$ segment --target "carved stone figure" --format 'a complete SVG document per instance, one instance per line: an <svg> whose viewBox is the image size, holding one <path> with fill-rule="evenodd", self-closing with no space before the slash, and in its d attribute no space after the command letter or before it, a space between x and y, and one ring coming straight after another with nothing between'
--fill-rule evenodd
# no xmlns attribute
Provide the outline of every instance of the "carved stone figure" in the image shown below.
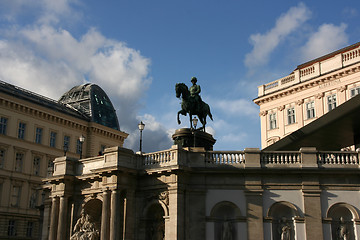
<svg viewBox="0 0 360 240"><path fill-rule="evenodd" d="M287 223L287 219L284 217L282 217L280 221L279 227L280 239L283 240L290 240L291 238L291 228L289 224Z"/></svg>
<svg viewBox="0 0 360 240"><path fill-rule="evenodd" d="M225 221L223 222L222 231L222 236L221 240L231 240L233 239L232 232L232 227L230 222L229 221Z"/></svg>
<svg viewBox="0 0 360 240"><path fill-rule="evenodd" d="M193 129L192 122L192 116L197 115L199 119L203 126L199 129L205 130L206 121L206 117L209 116L211 120L213 120L209 105L203 102L199 94L201 90L200 86L196 84L197 80L194 76L191 80L193 84L189 91L188 87L183 83L179 83L175 85L176 97L178 98L182 97L182 101L181 106L182 110L179 111L177 115L178 124L182 124L181 123L179 116L181 114L185 116L189 113L190 119L190 125Z"/></svg>
<svg viewBox="0 0 360 240"><path fill-rule="evenodd" d="M349 233L344 220L343 217L340 217L339 227L337 229L337 240L348 240L349 238Z"/></svg>
<svg viewBox="0 0 360 240"><path fill-rule="evenodd" d="M74 227L73 234L70 239L71 240L98 240L99 238L99 232L96 228L94 223L91 221L91 217L87 214L85 213L84 209L82 209L81 214L81 216L77 221Z"/></svg>

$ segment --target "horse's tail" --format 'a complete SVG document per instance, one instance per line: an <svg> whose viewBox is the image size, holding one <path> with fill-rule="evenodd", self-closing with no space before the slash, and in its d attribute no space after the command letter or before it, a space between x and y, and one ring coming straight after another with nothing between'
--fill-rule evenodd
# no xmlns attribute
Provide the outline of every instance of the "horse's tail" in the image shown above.
<svg viewBox="0 0 360 240"><path fill-rule="evenodd" d="M210 109L209 105L208 108L208 114L211 120L213 121L213 119Z"/></svg>

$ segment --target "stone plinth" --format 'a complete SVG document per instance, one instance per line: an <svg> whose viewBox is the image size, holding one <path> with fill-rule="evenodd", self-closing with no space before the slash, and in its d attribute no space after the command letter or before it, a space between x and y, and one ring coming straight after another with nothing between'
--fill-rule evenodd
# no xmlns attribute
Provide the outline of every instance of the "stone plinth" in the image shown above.
<svg viewBox="0 0 360 240"><path fill-rule="evenodd" d="M195 130L188 128L180 128L182 129L177 129L173 135L172 136L175 145L179 145L183 147L202 147L206 150L208 151L212 151L213 149L213 145L214 145L216 141L211 134L204 132L200 130Z"/></svg>

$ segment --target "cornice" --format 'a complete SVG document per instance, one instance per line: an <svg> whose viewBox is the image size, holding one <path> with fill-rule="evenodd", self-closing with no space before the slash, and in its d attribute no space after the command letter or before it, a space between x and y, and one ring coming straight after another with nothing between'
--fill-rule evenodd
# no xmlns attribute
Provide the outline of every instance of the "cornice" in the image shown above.
<svg viewBox="0 0 360 240"><path fill-rule="evenodd" d="M254 104L261 105L268 102L296 93L315 87L328 82L333 81L352 74L356 73L360 71L360 65L357 65L350 68L342 69L337 71L330 75L328 74L318 77L314 79L305 81L292 86L288 87L258 98L254 100ZM343 91L347 89L341 89Z"/></svg>
<svg viewBox="0 0 360 240"><path fill-rule="evenodd" d="M70 128L74 128L79 130L81 131L85 131L87 130L87 126L85 124L81 124L77 122L72 121L38 109L16 102L6 99L1 96L0 97L0 106L11 109L11 110L21 112L25 114L42 120L47 121L65 126Z"/></svg>

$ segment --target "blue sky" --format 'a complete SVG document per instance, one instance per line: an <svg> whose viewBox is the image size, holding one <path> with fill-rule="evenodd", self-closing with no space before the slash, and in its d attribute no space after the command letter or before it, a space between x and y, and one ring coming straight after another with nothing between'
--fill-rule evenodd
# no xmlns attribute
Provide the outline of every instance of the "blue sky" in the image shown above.
<svg viewBox="0 0 360 240"><path fill-rule="evenodd" d="M180 109L180 100L175 97L174 85L182 81L189 86L191 77L196 76L202 89L201 97L210 105L214 120L208 124L208 130L217 140L214 150L242 150L248 147L260 147L260 126L258 108L252 101L257 95L257 86L287 75L299 65L309 60L360 41L360 2L347 0L339 1L238 1L232 0L220 1L156 0L150 1L110 0L104 1L86 0L1 0L0 5L0 79L55 99L72 87L89 81L98 84L108 93L117 111L121 129L130 134L124 146L137 150L139 135L136 124L142 120L146 124L144 133L143 148L146 152L168 149L171 145L170 137L178 127L188 127L188 117L181 116L183 125L177 126L176 114Z"/></svg>

